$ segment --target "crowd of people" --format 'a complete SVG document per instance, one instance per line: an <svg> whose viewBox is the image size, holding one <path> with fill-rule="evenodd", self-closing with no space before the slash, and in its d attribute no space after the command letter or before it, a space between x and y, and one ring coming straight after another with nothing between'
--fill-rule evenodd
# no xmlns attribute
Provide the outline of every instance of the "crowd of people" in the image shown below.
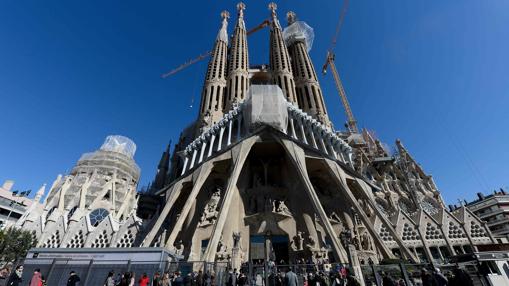
<svg viewBox="0 0 509 286"><path fill-rule="evenodd" d="M408 286L413 285L432 286L474 286L473 281L471 277L463 270L456 266L452 271L449 271L444 275L439 268L436 268L431 271L427 269L423 268L420 273L420 281L416 281L415 277L409 277L410 281L410 285L409 285L402 279L395 279L385 272L381 272L380 275L382 277L381 281L383 286Z"/></svg>
<svg viewBox="0 0 509 286"><path fill-rule="evenodd" d="M181 275L180 271L171 272L156 272L152 277L144 273L138 276L133 272L117 273L110 271L104 281L103 286L213 286L226 284L228 286L243 286L261 284L268 286L353 286L360 285L356 278L350 274L347 268L342 267L331 269L316 268L310 269L305 268L277 267L273 265L270 269L266 279L263 274L256 273L250 278L244 267L240 272L235 269L222 275L217 282L215 275L210 272L196 271ZM472 279L463 269L456 267L444 274L437 268L432 270L422 269L419 275L410 275L408 285L402 277L396 279L386 272L377 272L376 281L384 286L409 286L413 285L432 286L474 286ZM45 278L41 273L40 269L35 269L29 281L22 281L24 267L20 264L12 272L10 267L4 267L0 269L0 286L47 286ZM80 286L81 279L75 271L70 271L67 280L67 286Z"/></svg>
<svg viewBox="0 0 509 286"><path fill-rule="evenodd" d="M104 284L104 286L211 286L215 285L215 277L208 272L204 274L201 270L197 272L193 272L183 275L178 271L172 273L168 272L163 273L157 272L151 277L145 273L144 273L138 278L134 272L128 272L115 274L113 271L109 272Z"/></svg>

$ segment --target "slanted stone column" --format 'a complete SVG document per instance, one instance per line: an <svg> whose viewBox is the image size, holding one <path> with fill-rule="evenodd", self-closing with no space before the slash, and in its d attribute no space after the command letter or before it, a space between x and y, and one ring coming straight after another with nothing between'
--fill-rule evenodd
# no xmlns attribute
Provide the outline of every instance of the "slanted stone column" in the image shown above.
<svg viewBox="0 0 509 286"><path fill-rule="evenodd" d="M304 186L306 192L310 199L312 206L317 213L325 229L326 233L331 240L336 260L345 263L348 261L346 251L340 243L338 237L333 228L326 213L322 206L316 193L312 185L306 169L304 150L294 143L285 139L281 139L281 142L292 163L298 172Z"/></svg>
<svg viewBox="0 0 509 286"><path fill-rule="evenodd" d="M169 195L167 201L156 222L150 231L147 235L142 243L141 247L150 247L158 232L169 213L175 202L180 194L182 189L182 185L184 181L187 181L187 177L183 179L178 181L173 185L169 191Z"/></svg>
<svg viewBox="0 0 509 286"><path fill-rule="evenodd" d="M214 262L217 250L217 248L231 205L234 190L236 189L236 184L245 161L254 143L258 140L258 136L253 136L242 141L241 143L237 145L231 150L232 154L232 171L228 179L227 187L222 200L218 218L213 228L210 240L204 255L204 260L207 262Z"/></svg>
<svg viewBox="0 0 509 286"><path fill-rule="evenodd" d="M167 249L171 249L179 232L181 231L182 226L188 215L190 210L196 199L204 183L210 174L213 167L213 161L207 161L194 172L193 180L194 184L192 189L180 213L180 215L174 227L171 232L169 237L165 244Z"/></svg>

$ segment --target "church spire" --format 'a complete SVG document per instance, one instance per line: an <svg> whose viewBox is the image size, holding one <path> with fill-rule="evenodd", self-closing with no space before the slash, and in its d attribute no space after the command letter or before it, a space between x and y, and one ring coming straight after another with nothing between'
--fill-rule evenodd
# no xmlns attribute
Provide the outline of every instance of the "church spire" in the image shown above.
<svg viewBox="0 0 509 286"><path fill-rule="evenodd" d="M223 106L225 111L227 111L231 109L234 103L242 101L246 94L249 84L248 74L249 62L248 54L247 37L244 19L245 4L241 2L237 4L238 15L238 19L235 27L231 45L228 63L227 95L226 106Z"/></svg>
<svg viewBox="0 0 509 286"><path fill-rule="evenodd" d="M269 9L271 12L271 18L272 18L270 34L270 65L272 73L273 82L281 88L288 101L297 104L297 99L295 93L295 86L289 54L283 38L282 29L276 14L277 5L273 2L269 4Z"/></svg>
<svg viewBox="0 0 509 286"><path fill-rule="evenodd" d="M293 74L295 81L295 87L298 104L301 109L325 125L329 127L331 126L324 101L322 91L318 82L317 75L313 64L310 58L309 54L314 36L313 29L303 22L297 20L296 14L291 11L287 13L288 26L285 30L284 34L286 43L290 54Z"/></svg>
<svg viewBox="0 0 509 286"><path fill-rule="evenodd" d="M228 38L227 27L229 15L228 11L224 11L220 14L223 19L222 26L217 35L214 47L211 53L211 57L209 62L201 97L200 109L197 132L200 133L221 119L223 115L224 98L224 94L226 87L226 74L227 52Z"/></svg>

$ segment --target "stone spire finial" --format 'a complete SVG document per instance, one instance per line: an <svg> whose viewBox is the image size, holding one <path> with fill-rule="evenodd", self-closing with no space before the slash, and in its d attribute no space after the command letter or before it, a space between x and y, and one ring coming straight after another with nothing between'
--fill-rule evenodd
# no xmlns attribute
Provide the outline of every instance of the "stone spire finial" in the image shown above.
<svg viewBox="0 0 509 286"><path fill-rule="evenodd" d="M217 40L220 40L226 43L228 43L228 37L227 28L229 16L229 12L225 10L221 12L221 17L223 18L222 25L217 37Z"/></svg>
<svg viewBox="0 0 509 286"><path fill-rule="evenodd" d="M290 25L294 23L297 19L296 13L292 11L289 11L287 14L287 19L288 25Z"/></svg>
<svg viewBox="0 0 509 286"><path fill-rule="evenodd" d="M268 8L271 12L273 17L275 17L276 16L277 4L273 2L271 2L270 4L269 2Z"/></svg>
<svg viewBox="0 0 509 286"><path fill-rule="evenodd" d="M221 16L223 19L223 21L227 21L228 18L229 20L230 16L230 15L228 11L226 10L225 10L221 12Z"/></svg>
<svg viewBox="0 0 509 286"><path fill-rule="evenodd" d="M239 18L243 18L244 14L244 12L242 12L246 9L246 5L242 2L239 2L236 7L237 7L238 12L238 16Z"/></svg>
<svg viewBox="0 0 509 286"><path fill-rule="evenodd" d="M276 9L277 11L277 4L273 2L272 2L270 3L269 3L268 7L271 12L272 17L273 27L280 29L281 29L281 26L278 19L277 18Z"/></svg>

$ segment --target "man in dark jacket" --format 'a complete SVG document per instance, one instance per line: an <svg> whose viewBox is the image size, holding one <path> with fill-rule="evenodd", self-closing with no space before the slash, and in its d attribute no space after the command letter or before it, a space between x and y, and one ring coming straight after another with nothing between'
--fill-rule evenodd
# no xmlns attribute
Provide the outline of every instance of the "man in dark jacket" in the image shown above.
<svg viewBox="0 0 509 286"><path fill-rule="evenodd" d="M19 266L18 265L13 273L12 273L7 281L6 285L9 286L21 286L22 280L21 276L22 278L23 267L24 266L20 265Z"/></svg>
<svg viewBox="0 0 509 286"><path fill-rule="evenodd" d="M68 281L67 282L67 286L77 286L80 280L79 276L77 275L75 271L71 271L69 275Z"/></svg>

